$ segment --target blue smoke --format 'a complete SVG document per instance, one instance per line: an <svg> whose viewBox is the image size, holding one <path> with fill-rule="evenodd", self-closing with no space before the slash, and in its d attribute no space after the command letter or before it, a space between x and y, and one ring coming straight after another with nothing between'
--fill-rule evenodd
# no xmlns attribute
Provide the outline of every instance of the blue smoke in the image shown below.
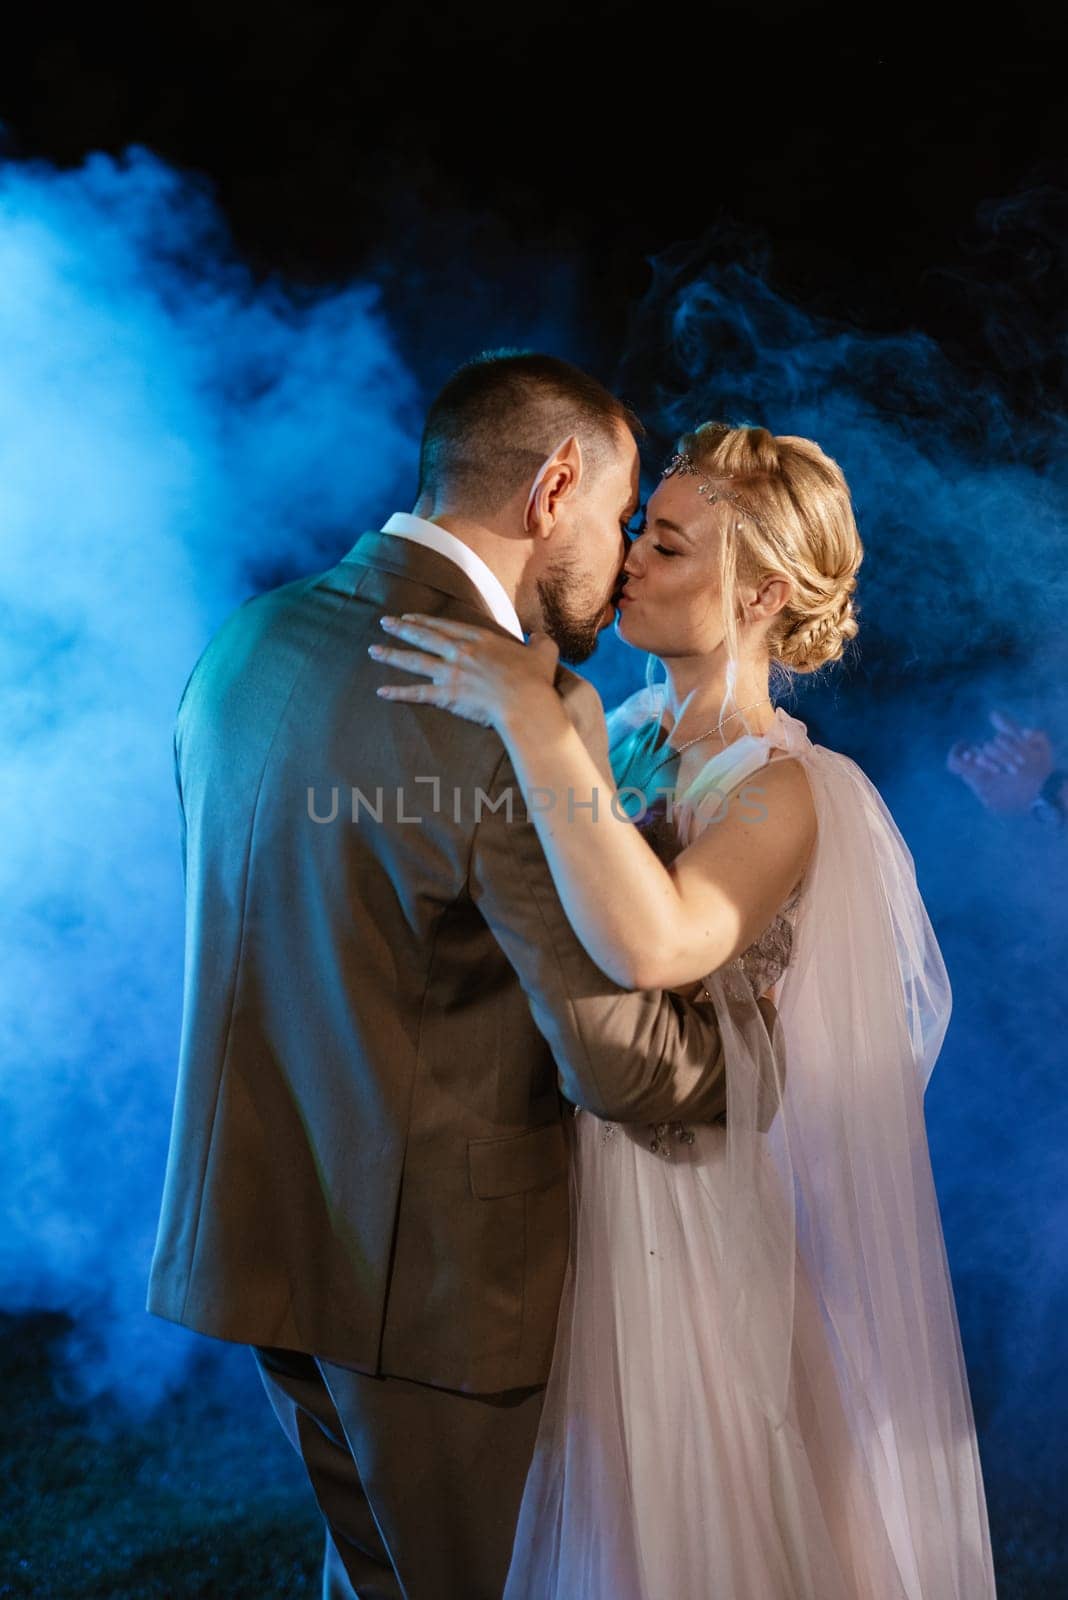
<svg viewBox="0 0 1068 1600"><path fill-rule="evenodd" d="M182 895L169 730L187 672L218 623L248 593L330 564L386 511L411 505L423 383L445 376L423 279L405 357L372 282L316 293L252 276L236 257L208 187L136 148L62 175L43 163L0 166L0 523L3 527L1 658L9 700L0 746L5 850L0 1168L0 1307L66 1309L75 1321L68 1380L87 1395L114 1385L127 1403L150 1402L181 1377L198 1340L143 1312L169 1130L181 1002ZM1063 1262L1067 1204L1057 1144L1063 1101L1066 842L1029 819L993 819L944 767L953 740L986 736L991 706L1048 730L1066 766L1064 423L1036 379L1026 413L994 379L963 373L923 335L874 336L806 314L769 288L766 264L742 251L725 267L678 255L656 262L651 292L636 313L620 380L667 448L675 431L714 416L814 437L841 463L854 490L867 555L860 574L861 637L848 665L800 685L788 706L819 740L852 754L878 785L909 842L955 986L955 1016L926 1101L931 1141L984 1455L1006 1518L1056 1503L1066 1421L1057 1361L1068 1300ZM484 345L534 342L586 360L578 310L571 298L555 327L543 302L536 330L513 310L477 327L460 350L455 318L444 319L456 359ZM979 311L993 351L1044 358L1039 336L1003 291ZM606 635L589 671L609 704L643 680L644 662ZM1001 231L1031 214L1019 200L989 221Z"/></svg>
<svg viewBox="0 0 1068 1600"><path fill-rule="evenodd" d="M371 284L315 295L253 279L233 254L207 189L134 148L120 162L98 155L66 175L40 164L0 167L0 520L3 530L1 668L9 690L0 753L4 855L3 1007L0 1142L0 1305L12 1311L41 1305L70 1311L77 1324L69 1378L84 1393L117 1382L127 1400L149 1399L180 1370L197 1340L143 1312L169 1126L181 1002L182 892L170 731L183 682L207 639L231 608L252 591L331 564L413 477L421 405L415 380L398 357Z"/></svg>

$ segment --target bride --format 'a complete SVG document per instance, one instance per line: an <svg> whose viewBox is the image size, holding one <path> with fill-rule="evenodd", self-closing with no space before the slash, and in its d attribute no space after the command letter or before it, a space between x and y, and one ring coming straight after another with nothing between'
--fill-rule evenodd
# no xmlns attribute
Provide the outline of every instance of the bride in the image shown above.
<svg viewBox="0 0 1068 1600"><path fill-rule="evenodd" d="M616 625L621 639L665 663L667 678L632 695L608 717L614 795L553 688L558 651L543 634L525 646L475 626L417 616L389 623L390 636L416 648L375 652L432 682L379 692L432 704L499 729L526 800L536 788L570 802L531 810L563 904L577 933L602 969L623 987L672 987L715 1007L728 1067L725 1125L630 1127L577 1112L571 1124L572 1248L538 1441L523 1500L504 1600L990 1600L995 1591L980 1461L923 1120L923 1094L950 1019L950 986L905 843L875 787L851 759L808 740L805 724L771 703L768 683L836 661L858 629L851 598L863 553L842 471L812 441L708 423L682 438L628 554ZM771 1040L756 1002L773 998L782 1034Z"/></svg>

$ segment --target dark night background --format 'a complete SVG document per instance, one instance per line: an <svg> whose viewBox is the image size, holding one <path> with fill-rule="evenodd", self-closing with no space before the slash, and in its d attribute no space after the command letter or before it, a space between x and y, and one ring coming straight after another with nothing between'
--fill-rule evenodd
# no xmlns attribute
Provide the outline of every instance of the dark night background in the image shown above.
<svg viewBox="0 0 1068 1600"><path fill-rule="evenodd" d="M570 312L591 363L610 374L625 347L634 307L649 286L648 257L702 239L711 258L734 257L740 235L769 247L775 287L807 308L875 330L925 329L963 364L992 368L1022 397L1059 375L1054 338L1037 374L1033 350L989 349L1000 296L1009 288L1029 299L1037 323L1052 335L1059 307L1055 225L984 228L989 206L1063 181L1065 26L1061 9L1021 8L990 20L890 7L880 15L799 4L675 9L661 17L628 5L467 8L241 5L230 2L175 11L96 8L75 21L53 5L35 7L20 51L8 51L2 79L9 154L77 165L90 149L118 153L134 141L212 182L241 254L254 270L319 285L372 273L403 320L397 333L429 386L471 350L471 280L479 285L478 315L557 323ZM464 304L467 318L442 314Z"/></svg>
<svg viewBox="0 0 1068 1600"><path fill-rule="evenodd" d="M879 786L908 840L954 984L955 1016L926 1100L929 1132L976 1411L1002 1600L1068 1594L1063 1528L1066 1207L1062 1171L1066 841L1028 818L991 818L944 768L952 739L986 737L991 706L1047 729L1065 767L1065 18L1057 8L974 14L804 6L429 8L219 3L172 9L22 7L0 60L0 504L4 675L15 687L0 762L8 774L2 1096L0 1293L6 1388L0 1596L276 1596L317 1593L316 1510L246 1356L145 1316L143 1301L165 1156L180 1014L181 900L169 732L184 677L215 626L246 593L328 565L392 510L410 508L420 412L452 367L482 347L544 347L589 366L636 405L651 425L650 470L677 426L719 414L817 437L847 470L865 543L860 649L790 705L817 738L853 755ZM643 664L607 637L587 668L608 704L642 680Z"/></svg>

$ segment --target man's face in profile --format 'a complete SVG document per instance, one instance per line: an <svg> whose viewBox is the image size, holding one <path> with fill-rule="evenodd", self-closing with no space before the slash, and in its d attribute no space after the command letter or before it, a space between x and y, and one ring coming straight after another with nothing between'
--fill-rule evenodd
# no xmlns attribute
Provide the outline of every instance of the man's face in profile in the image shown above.
<svg viewBox="0 0 1068 1600"><path fill-rule="evenodd" d="M559 531L559 545L537 587L545 630L556 642L565 661L578 665L594 652L600 631L614 623L613 596L619 586L628 548L625 529L639 506L640 459L637 444L629 428L621 422L616 426L616 448L581 487L566 524Z"/></svg>

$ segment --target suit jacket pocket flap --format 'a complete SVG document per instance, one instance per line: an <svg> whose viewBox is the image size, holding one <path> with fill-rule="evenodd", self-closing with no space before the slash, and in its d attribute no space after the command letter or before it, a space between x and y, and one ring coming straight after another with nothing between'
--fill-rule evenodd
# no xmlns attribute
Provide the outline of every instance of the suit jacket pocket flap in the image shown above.
<svg viewBox="0 0 1068 1600"><path fill-rule="evenodd" d="M479 1198L498 1198L550 1186L563 1178L567 1170L567 1151L563 1127L559 1122L553 1122L521 1134L489 1139L472 1140L468 1142L469 1173L472 1192Z"/></svg>

